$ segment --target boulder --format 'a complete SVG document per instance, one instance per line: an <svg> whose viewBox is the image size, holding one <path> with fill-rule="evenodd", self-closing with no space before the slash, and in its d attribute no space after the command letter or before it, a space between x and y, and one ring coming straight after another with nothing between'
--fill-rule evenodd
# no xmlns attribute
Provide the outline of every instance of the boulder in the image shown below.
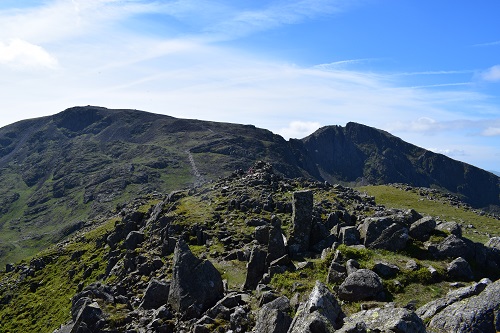
<svg viewBox="0 0 500 333"><path fill-rule="evenodd" d="M360 265L357 261L353 259L348 259L346 263L346 267L347 275L351 275L352 274L358 270L360 269Z"/></svg>
<svg viewBox="0 0 500 333"><path fill-rule="evenodd" d="M373 266L373 271L378 275L383 278L388 279L395 277L400 271L399 267L393 264L385 262L378 262Z"/></svg>
<svg viewBox="0 0 500 333"><path fill-rule="evenodd" d="M144 295L141 303L139 307L147 310L150 309L156 309L163 305L167 304L168 297L170 289L170 283L156 280L157 279L152 279L149 283Z"/></svg>
<svg viewBox="0 0 500 333"><path fill-rule="evenodd" d="M141 232L135 231L131 231L127 236L123 244L124 247L129 250L133 250L137 248L144 240L144 234Z"/></svg>
<svg viewBox="0 0 500 333"><path fill-rule="evenodd" d="M343 283L339 287L338 295L340 299L348 301L356 301L377 299L383 290L382 280L380 278L375 272L367 269L360 269L349 275Z"/></svg>
<svg viewBox="0 0 500 333"><path fill-rule="evenodd" d="M467 261L463 257L458 257L449 264L447 268L447 274L450 279L462 281L469 281L474 278L471 267Z"/></svg>
<svg viewBox="0 0 500 333"><path fill-rule="evenodd" d="M457 223L453 221L449 221L451 222L443 222L436 225L436 229L456 236L458 237L462 237L462 231L461 226Z"/></svg>
<svg viewBox="0 0 500 333"><path fill-rule="evenodd" d="M251 253L249 262L247 264L247 274L246 279L244 285L244 289L250 290L254 290L257 286L259 282L267 271L266 258L267 260L268 253L264 250L258 246L254 246Z"/></svg>
<svg viewBox="0 0 500 333"><path fill-rule="evenodd" d="M268 225L265 225L261 226L257 226L255 229L254 236L258 243L262 245L267 245L269 241L269 227Z"/></svg>
<svg viewBox="0 0 500 333"><path fill-rule="evenodd" d="M299 306L297 313L292 322L288 331L288 333L314 333L333 332L340 327L345 316L336 298L328 289L325 285L318 281L317 281L307 301Z"/></svg>
<svg viewBox="0 0 500 333"><path fill-rule="evenodd" d="M293 193L292 214L292 228L290 238L288 244L290 254L292 257L308 251L310 243L310 236L312 227L313 191L298 191Z"/></svg>
<svg viewBox="0 0 500 333"><path fill-rule="evenodd" d="M224 291L222 279L220 274L210 261L206 260L202 260L194 256L187 245L183 240L179 240L174 251L173 266L173 271L168 300L168 304L176 311L184 314L188 317L197 317L220 300L224 295Z"/></svg>
<svg viewBox="0 0 500 333"><path fill-rule="evenodd" d="M397 251L405 248L408 237L408 229L404 224L396 222L390 217L375 217L371 218L366 218L359 228L360 235L364 245L369 248L374 248L385 249L391 251Z"/></svg>
<svg viewBox="0 0 500 333"><path fill-rule="evenodd" d="M500 331L500 280L488 285L479 295L470 297L454 303L444 308L431 319L428 325L429 331L462 333L469 332L495 333Z"/></svg>
<svg viewBox="0 0 500 333"><path fill-rule="evenodd" d="M420 219L410 225L409 234L410 237L416 240L422 241L426 241L430 238L431 232L436 228L436 223L433 218L428 216Z"/></svg>
<svg viewBox="0 0 500 333"><path fill-rule="evenodd" d="M327 283L331 284L343 282L347 276L347 272L345 267L342 265L334 261L332 261L329 268L327 278Z"/></svg>
<svg viewBox="0 0 500 333"><path fill-rule="evenodd" d="M290 304L289 300L284 295L270 302L261 307L257 315L256 321L256 325L254 331L260 333L285 333L287 332L292 321L292 318L287 314L290 310Z"/></svg>
<svg viewBox="0 0 500 333"><path fill-rule="evenodd" d="M469 286L449 291L445 297L434 300L424 305L416 310L416 314L423 320L427 320L431 318L439 312L448 306L454 303L479 294L492 282L488 279L482 279L482 280Z"/></svg>
<svg viewBox="0 0 500 333"><path fill-rule="evenodd" d="M339 237L339 242L346 245L350 246L352 245L356 245L360 243L360 236L359 232L355 226L346 226L340 228Z"/></svg>
<svg viewBox="0 0 500 333"><path fill-rule="evenodd" d="M281 220L274 215L271 219L271 224L269 229L268 244L268 253L266 261L269 265L273 261L284 256L286 254L286 250L284 242L284 237L281 228Z"/></svg>
<svg viewBox="0 0 500 333"><path fill-rule="evenodd" d="M405 308L383 307L385 308L377 308L366 310L364 310L354 314L345 320L345 325L338 332L346 333L349 332L379 332L418 333L425 333L426 329L422 320L413 312Z"/></svg>
<svg viewBox="0 0 500 333"><path fill-rule="evenodd" d="M458 258L456 257L470 258L474 256L474 249L471 249L467 243L462 239L452 234L445 238L443 241L436 245L432 245L427 248L435 257L440 258Z"/></svg>

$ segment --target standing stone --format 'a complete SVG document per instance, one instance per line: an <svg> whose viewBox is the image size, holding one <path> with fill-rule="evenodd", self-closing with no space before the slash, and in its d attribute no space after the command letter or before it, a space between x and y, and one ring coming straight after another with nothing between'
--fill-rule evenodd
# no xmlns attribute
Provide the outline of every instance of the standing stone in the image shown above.
<svg viewBox="0 0 500 333"><path fill-rule="evenodd" d="M308 251L310 243L310 237L312 226L313 195L312 191L299 191L293 193L292 216L293 228L291 232L289 243L289 250L292 257L301 253L304 253Z"/></svg>
<svg viewBox="0 0 500 333"><path fill-rule="evenodd" d="M254 290L257 286L260 281L267 270L266 259L268 255L266 251L257 246L255 246L252 250L249 261L247 265L247 274L244 286L244 289L249 290Z"/></svg>
<svg viewBox="0 0 500 333"><path fill-rule="evenodd" d="M169 293L168 302L174 310L183 314L188 317L197 317L220 300L224 295L224 291L222 279L220 274L210 261L206 260L202 260L194 256L187 245L183 240L179 240L174 251L173 266L173 273Z"/></svg>

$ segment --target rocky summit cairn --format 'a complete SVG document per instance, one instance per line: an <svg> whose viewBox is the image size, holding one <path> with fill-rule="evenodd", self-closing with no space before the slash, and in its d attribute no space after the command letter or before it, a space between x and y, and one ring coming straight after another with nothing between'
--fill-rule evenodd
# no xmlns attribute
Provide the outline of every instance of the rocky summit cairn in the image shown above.
<svg viewBox="0 0 500 333"><path fill-rule="evenodd" d="M179 240L174 251L173 268L173 274L169 292L168 303L175 311L182 313L188 318L199 317L203 312L211 307L224 296L224 291L222 279L220 274L210 261L206 260L202 260L194 256L187 245L183 240Z"/></svg>
<svg viewBox="0 0 500 333"><path fill-rule="evenodd" d="M310 236L312 225L313 194L311 191L298 191L293 193L293 200L292 204L293 214L292 212L293 227L288 245L289 245L289 250L291 257L308 251L310 243Z"/></svg>

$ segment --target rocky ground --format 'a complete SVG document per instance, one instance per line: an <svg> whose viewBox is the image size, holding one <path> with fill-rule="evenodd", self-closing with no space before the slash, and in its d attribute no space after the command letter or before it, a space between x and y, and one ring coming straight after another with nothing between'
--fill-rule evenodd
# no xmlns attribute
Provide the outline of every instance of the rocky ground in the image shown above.
<svg viewBox="0 0 500 333"><path fill-rule="evenodd" d="M24 263L8 265L0 280L0 311L3 327L0 332L13 332L32 327L59 327L54 332L332 332L495 332L500 330L500 256L500 237L492 237L485 245L462 237L461 226L457 222L437 220L413 210L400 211L377 205L374 198L346 187L298 179L286 179L274 173L271 165L259 161L248 171L236 171L232 175L190 190L172 192L165 198L151 197L118 207L114 221L101 222L101 227L80 231L75 237ZM60 321L44 317L32 311L62 313ZM72 298L68 304L49 295ZM60 305L45 306L52 302Z"/></svg>

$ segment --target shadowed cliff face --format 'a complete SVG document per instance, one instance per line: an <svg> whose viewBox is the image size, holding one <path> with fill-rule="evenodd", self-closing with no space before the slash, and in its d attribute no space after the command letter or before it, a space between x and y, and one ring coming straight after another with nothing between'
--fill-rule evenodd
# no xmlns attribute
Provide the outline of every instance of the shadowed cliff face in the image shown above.
<svg viewBox="0 0 500 333"><path fill-rule="evenodd" d="M345 128L337 126L324 127L302 140L305 152L311 161L307 167L312 168L309 173L319 175L329 181L366 182L374 184L395 183L406 183L414 186L425 187L436 187L461 195L466 202L477 207L485 207L499 204L499 178L493 174L478 168L426 150L405 142L398 138L386 132L355 123L348 123Z"/></svg>
<svg viewBox="0 0 500 333"><path fill-rule="evenodd" d="M56 115L18 122L0 129L0 253L4 254L0 260L16 260L68 234L67 230L74 230L79 221L97 216L136 196L156 192L164 193L228 175L236 169L248 170L258 159L272 163L276 172L291 178L301 176L329 182L360 182L377 184L399 182L419 186L443 188L460 195L470 204L481 207L499 204L499 178L490 173L409 144L385 132L350 122L346 127L334 126L325 127L304 139L287 141L269 131L254 126L181 119L134 110L110 110L105 108L88 106L70 108Z"/></svg>

